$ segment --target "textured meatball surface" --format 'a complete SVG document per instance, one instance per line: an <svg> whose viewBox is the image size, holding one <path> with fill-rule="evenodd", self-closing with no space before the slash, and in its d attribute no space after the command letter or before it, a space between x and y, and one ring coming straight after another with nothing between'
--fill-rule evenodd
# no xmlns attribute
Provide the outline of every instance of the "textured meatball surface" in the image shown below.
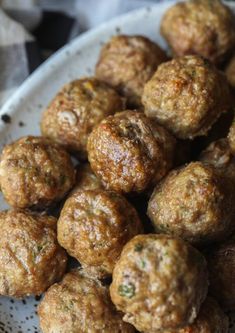
<svg viewBox="0 0 235 333"><path fill-rule="evenodd" d="M142 100L145 110L146 115L154 118L177 137L183 139L191 139L197 136L206 135L208 131L222 113L227 111L231 106L231 99L229 86L224 74L218 70L209 62L198 56L184 56L167 62L160 65L154 75L145 85Z"/></svg>
<svg viewBox="0 0 235 333"><path fill-rule="evenodd" d="M77 191L84 190L95 190L102 189L103 187L101 182L96 176L92 170L89 164L90 163L86 163L78 166L76 171L76 184L74 188L71 193L72 194L76 193Z"/></svg>
<svg viewBox="0 0 235 333"><path fill-rule="evenodd" d="M0 158L0 179L1 189L5 199L11 206L19 208L44 208L63 198L73 185L75 180L75 172L69 154L60 147L41 137L26 136L21 138L14 142L8 145L4 148Z"/></svg>
<svg viewBox="0 0 235 333"><path fill-rule="evenodd" d="M178 56L189 54L197 54L202 56L215 63L221 62L233 48L235 41L235 29L233 13L230 9L219 0L192 0L178 3L170 8L165 14L162 20L161 27L161 32L162 34L168 42L174 54Z"/></svg>
<svg viewBox="0 0 235 333"><path fill-rule="evenodd" d="M114 192L99 189L101 190L84 190L78 191L66 201L58 221L58 241L68 252L72 256L76 258L83 266L94 267L103 273L111 274L123 247L133 236L142 232L142 226L137 213L133 206L121 195Z"/></svg>
<svg viewBox="0 0 235 333"><path fill-rule="evenodd" d="M132 326L122 321L121 314L116 311L111 301L107 287L102 286L99 282L86 277L78 270L74 270L67 274L59 284L54 284L47 292L44 298L38 308L38 312L40 321L40 325L43 333L97 333L134 333L135 331Z"/></svg>
<svg viewBox="0 0 235 333"><path fill-rule="evenodd" d="M217 168L217 169L222 175L226 177L231 181L235 182L235 160L233 155L229 144L227 139L220 139L216 141L211 143L200 155L200 160L204 163L211 165Z"/></svg>
<svg viewBox="0 0 235 333"><path fill-rule="evenodd" d="M88 140L88 155L89 161L93 170L102 181L108 189L112 189L116 191L125 193L132 192L143 192L147 187L161 179L169 170L172 167L175 143L175 139L164 128L160 126L154 120L147 118L142 112L131 111L127 110L108 117L99 124L92 132Z"/></svg>
<svg viewBox="0 0 235 333"><path fill-rule="evenodd" d="M216 169L211 166L205 165L199 162L193 162L182 168L170 172L168 176L156 187L150 199L148 207L148 215L152 221L157 231L159 231L181 237L191 242L207 242L223 240L233 229L233 217L234 211L232 187L229 186L227 179L218 173Z"/></svg>
<svg viewBox="0 0 235 333"><path fill-rule="evenodd" d="M57 94L43 114L41 122L41 129L43 136L47 137L56 142L62 145L71 152L75 152L78 157L79 158L83 159L87 157L86 147L88 135L89 135L95 125L99 123L105 117L123 109L123 101L116 91L103 82L100 81L94 78L86 78L74 81L64 86L58 94Z"/></svg>
<svg viewBox="0 0 235 333"><path fill-rule="evenodd" d="M209 296L202 305L199 314L194 323L190 325L178 330L168 331L168 330L163 333L228 333L229 329L229 322L228 318L214 299Z"/></svg>
<svg viewBox="0 0 235 333"><path fill-rule="evenodd" d="M137 107L141 105L141 97L144 85L152 76L160 63L161 63L167 59L165 54L158 45L154 43L147 38L142 36L132 36L120 35L112 37L110 41L102 48L99 60L96 66L96 74L98 78L108 83L119 91L123 95L127 98L129 106L133 106Z"/></svg>
<svg viewBox="0 0 235 333"><path fill-rule="evenodd" d="M117 309L125 313L123 319L135 326L137 330L147 332L156 332L159 330L176 329L192 323L195 319L199 311L200 307L206 296L208 287L207 276L206 262L204 258L198 251L182 240L165 235L149 234L147 235L139 235L135 237L127 243L122 252L121 256L114 269L113 276L113 281L110 288L111 298Z"/></svg>
<svg viewBox="0 0 235 333"><path fill-rule="evenodd" d="M235 283L234 279L235 269L235 238L233 237L232 239L228 240L224 243L217 245L209 250L206 256L208 264L209 273L210 279L210 292L220 303L224 309L231 310L235 310Z"/></svg>
<svg viewBox="0 0 235 333"><path fill-rule="evenodd" d="M57 281L61 279L65 271L67 260L67 256L64 250L59 245L56 236L56 219L53 217L36 213L32 213L25 211L12 210L0 212L0 228L1 232L0 253L0 295L15 297L19 298L31 295L39 295L44 292L47 288Z"/></svg>

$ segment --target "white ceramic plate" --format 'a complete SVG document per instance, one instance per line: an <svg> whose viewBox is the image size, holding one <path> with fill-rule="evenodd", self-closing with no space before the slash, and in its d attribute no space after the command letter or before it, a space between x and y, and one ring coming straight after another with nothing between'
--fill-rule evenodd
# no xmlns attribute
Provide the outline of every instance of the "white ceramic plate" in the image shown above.
<svg viewBox="0 0 235 333"><path fill-rule="evenodd" d="M159 43L163 48L167 47L159 33L159 27L162 15L172 3L172 1L167 3L159 4L145 8L140 9L117 18L103 25L96 29L84 34L59 51L31 75L18 90L15 94L1 110L0 115L6 114L11 117L11 124L6 124L0 120L0 150L7 143L23 135L32 134L36 135L40 134L39 124L42 111L62 85L74 79L92 75L98 56L102 44L108 40L111 36L119 33L132 34L140 34L145 35ZM36 311L38 300L33 297L18 301L0 296L0 332L11 333L15 333L40 332ZM2 197L0 195L0 210L6 208L7 206ZM230 5L235 11L235 4ZM235 332L235 328L229 332Z"/></svg>

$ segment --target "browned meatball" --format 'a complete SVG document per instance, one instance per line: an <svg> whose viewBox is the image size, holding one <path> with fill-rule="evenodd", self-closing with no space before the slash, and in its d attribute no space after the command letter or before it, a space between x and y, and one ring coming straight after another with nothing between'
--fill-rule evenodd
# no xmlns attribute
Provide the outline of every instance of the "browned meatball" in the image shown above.
<svg viewBox="0 0 235 333"><path fill-rule="evenodd" d="M75 152L78 158L83 159L87 157L86 147L88 135L89 135L95 125L99 123L102 119L123 109L123 101L116 91L105 83L93 78L86 78L74 81L64 86L61 91L57 94L43 114L41 124L41 130L43 135L62 145L71 152Z"/></svg>
<svg viewBox="0 0 235 333"><path fill-rule="evenodd" d="M219 0L192 0L178 3L167 10L162 20L161 28L161 32L168 42L174 54L178 56L189 54L197 54L206 58L215 63L221 62L233 48L235 41L235 30L234 19L232 11Z"/></svg>
<svg viewBox="0 0 235 333"><path fill-rule="evenodd" d="M38 308L38 312L40 321L40 325L43 333L87 333L134 333L135 331L132 326L122 321L120 313L116 311L110 299L107 287L102 286L98 280L97 281L89 278L83 275L82 271L74 270L67 274L64 278L61 283L53 285L47 292L44 298Z"/></svg>
<svg viewBox="0 0 235 333"><path fill-rule="evenodd" d="M228 135L228 139L230 147L232 151L233 155L235 155L235 119L234 119L231 125Z"/></svg>
<svg viewBox="0 0 235 333"><path fill-rule="evenodd" d="M21 138L5 147L0 158L0 182L2 192L6 200L11 206L21 208L44 208L63 198L73 185L75 180L75 172L69 155L60 147L41 137L26 136Z"/></svg>
<svg viewBox="0 0 235 333"><path fill-rule="evenodd" d="M216 169L211 166L205 165L199 162L193 162L182 168L172 171L155 189L150 199L148 207L148 215L152 221L156 230L178 236L191 242L208 242L221 240L233 231L234 199L233 189L230 185L226 178L221 175Z"/></svg>
<svg viewBox="0 0 235 333"><path fill-rule="evenodd" d="M210 292L220 303L225 309L230 310L235 310L235 282L234 278L235 272L235 237L229 240L222 244L217 245L209 250L206 256L208 264L210 281Z"/></svg>
<svg viewBox="0 0 235 333"><path fill-rule="evenodd" d="M98 78L108 83L119 91L123 95L127 98L129 106L137 107L141 105L141 97L144 85L151 77L157 68L159 64L167 59L165 54L158 45L154 43L147 38L142 36L130 36L121 35L112 37L110 41L106 44L104 46L101 52L99 60L96 66L96 74Z"/></svg>
<svg viewBox="0 0 235 333"><path fill-rule="evenodd" d="M66 252L58 245L56 237L56 220L54 217L25 211L12 210L10 211L4 211L0 212L0 228L1 232L0 253L0 295L16 297L19 298L34 294L38 295L42 293L50 286L61 279L65 271L67 260Z"/></svg>
<svg viewBox="0 0 235 333"><path fill-rule="evenodd" d="M148 118L141 112L129 111L125 111L109 117L102 121L92 132L88 140L88 157L93 170L106 186L107 188L126 193L131 192L139 192L144 191L147 187L161 179L169 170L172 166L175 142L175 140L165 129L158 125L155 121Z"/></svg>
<svg viewBox="0 0 235 333"><path fill-rule="evenodd" d="M214 299L209 296L202 305L199 314L194 323L190 325L178 330L164 331L164 333L228 333L229 329L229 322L228 318L222 310Z"/></svg>
<svg viewBox="0 0 235 333"><path fill-rule="evenodd" d="M227 139L221 139L212 143L202 152L200 156L200 160L205 163L213 166L217 168L217 169L223 176L228 177L229 180L235 183L235 160L230 147Z"/></svg>
<svg viewBox="0 0 235 333"><path fill-rule="evenodd" d="M233 88L235 88L235 55L234 55L227 66L225 71L228 81Z"/></svg>
<svg viewBox="0 0 235 333"><path fill-rule="evenodd" d="M66 201L58 221L58 241L68 252L72 256L76 258L83 266L90 266L95 268L103 274L111 274L118 258L125 243L135 235L142 232L142 226L136 211L126 199L119 194L101 189L97 190L84 190L78 191Z"/></svg>
<svg viewBox="0 0 235 333"><path fill-rule="evenodd" d="M125 313L123 320L134 325L139 331L155 333L155 332L179 328L192 323L195 319L199 311L200 307L206 296L208 287L206 263L205 259L198 251L182 240L164 235L149 234L147 235L138 235L128 242L122 251L121 256L114 269L113 276L113 281L110 288L111 298L117 308Z"/></svg>
<svg viewBox="0 0 235 333"><path fill-rule="evenodd" d="M177 137L183 139L191 139L197 136L206 135L208 131L222 113L227 111L231 106L231 101L230 90L225 75L207 61L198 56L184 56L170 61L160 65L150 81L145 85L142 100L145 110L145 114L156 119L160 124L164 126Z"/></svg>
<svg viewBox="0 0 235 333"><path fill-rule="evenodd" d="M99 180L93 172L88 162L85 164L80 165L77 167L76 180L76 184L71 194L73 194L81 190L93 190L102 189L103 187L100 180Z"/></svg>

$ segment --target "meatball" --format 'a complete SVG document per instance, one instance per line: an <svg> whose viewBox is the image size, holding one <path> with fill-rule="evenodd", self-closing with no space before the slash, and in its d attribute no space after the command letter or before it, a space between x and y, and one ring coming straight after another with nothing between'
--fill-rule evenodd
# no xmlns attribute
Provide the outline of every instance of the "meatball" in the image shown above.
<svg viewBox="0 0 235 333"><path fill-rule="evenodd" d="M228 81L233 88L235 88L235 55L234 55L227 66L225 71Z"/></svg>
<svg viewBox="0 0 235 333"><path fill-rule="evenodd" d="M234 119L229 130L228 137L229 144L232 151L233 155L235 155L235 117Z"/></svg>
<svg viewBox="0 0 235 333"><path fill-rule="evenodd" d="M115 264L120 254L123 247L127 241L137 234L142 232L142 226L136 211L126 199L117 193L100 189L98 190L82 190L78 191L66 201L58 221L58 241L67 251L72 256L76 258L84 267L89 266L93 267L103 275L112 273Z"/></svg>
<svg viewBox="0 0 235 333"><path fill-rule="evenodd" d="M96 76L100 79L106 82L117 89L121 94L127 98L128 106L140 107L141 103L141 97L144 85L152 76L160 63L167 60L165 53L161 50L159 46L151 41L147 38L142 36L130 36L121 35L112 37L110 41L106 44L104 46L101 52L99 60L96 66Z"/></svg>
<svg viewBox="0 0 235 333"><path fill-rule="evenodd" d="M177 56L181 56L189 54L197 54L202 56L217 64L224 60L233 48L235 41L235 32L234 17L232 11L219 0L192 0L178 3L170 8L165 14L162 20L161 27L161 32L169 44L173 52Z"/></svg>
<svg viewBox="0 0 235 333"><path fill-rule="evenodd" d="M72 333L96 333L100 332L105 333L134 333L135 331L132 326L122 321L120 313L116 311L110 299L108 288L101 285L99 281L86 277L80 270L74 270L67 274L59 284L54 284L47 292L44 298L38 308L38 312L40 321L40 325L43 333L63 333L67 332Z"/></svg>
<svg viewBox="0 0 235 333"><path fill-rule="evenodd" d="M148 214L155 227L156 231L159 231L177 236L194 243L202 243L216 241L220 241L233 231L234 200L233 189L229 182L214 167L203 164L199 162L192 162L186 166L171 172L155 189L150 199L148 206Z"/></svg>
<svg viewBox="0 0 235 333"><path fill-rule="evenodd" d="M54 217L25 211L14 210L0 212L0 228L1 232L0 253L0 295L15 297L19 298L31 295L39 295L44 292L47 288L57 281L61 279L65 271L67 262L67 257L65 252L58 244L56 236L56 220Z"/></svg>
<svg viewBox="0 0 235 333"><path fill-rule="evenodd" d="M60 147L41 137L26 136L21 138L14 142L8 145L4 148L0 158L0 182L2 192L6 200L11 206L19 208L35 208L40 209L49 206L57 201L61 200L74 184L75 178L75 172L69 154Z"/></svg>
<svg viewBox="0 0 235 333"><path fill-rule="evenodd" d="M88 162L87 164L80 165L77 167L76 180L76 184L72 192L71 193L72 195L78 191L83 190L93 190L102 189L103 187L100 181L93 172Z"/></svg>
<svg viewBox="0 0 235 333"><path fill-rule="evenodd" d="M228 333L229 329L229 322L228 318L222 310L214 299L209 296L204 303L203 303L198 316L194 322L194 323L190 325L178 330L168 331L164 331L164 333L216 333Z"/></svg>
<svg viewBox="0 0 235 333"><path fill-rule="evenodd" d="M198 56L184 56L170 61L160 65L155 73L145 86L142 101L145 108L145 114L150 117L154 118L162 125L181 139L192 139L197 136L206 135L208 131L222 113L227 111L231 106L231 101L230 90L225 75L207 61Z"/></svg>
<svg viewBox="0 0 235 333"><path fill-rule="evenodd" d="M116 91L105 83L100 81L95 78L85 78L71 82L64 86L61 91L57 94L43 114L41 122L41 131L44 136L60 144L70 151L76 153L77 157L81 159L86 159L87 155L86 149L87 139L94 126L100 122L105 117L123 109L123 101Z"/></svg>
<svg viewBox="0 0 235 333"><path fill-rule="evenodd" d="M235 237L229 240L224 243L217 245L210 249L206 255L208 265L210 281L210 292L220 303L225 309L230 310L235 310L235 282L234 278L235 272Z"/></svg>
<svg viewBox="0 0 235 333"><path fill-rule="evenodd" d="M223 176L228 177L229 180L235 183L235 160L232 153L227 139L221 139L212 143L202 152L200 156L200 160L204 163L211 165L217 168L217 169Z"/></svg>
<svg viewBox="0 0 235 333"><path fill-rule="evenodd" d="M91 164L92 169L105 185L109 189L124 193L135 192L142 192L153 183L155 183L163 177L169 170L172 166L174 153L175 140L167 131L156 123L155 120L148 119L143 113L132 111L125 111L108 117L99 124L93 131L89 137L88 142L88 158Z"/></svg>
<svg viewBox="0 0 235 333"><path fill-rule="evenodd" d="M155 332L173 329L177 329L193 322L198 314L200 307L206 296L208 287L207 276L206 262L204 258L198 251L182 240L165 235L150 234L146 235L138 235L128 242L122 251L121 256L114 269L113 276L113 281L110 288L111 299L118 309L125 313L123 320L132 324L140 331L149 332Z"/></svg>

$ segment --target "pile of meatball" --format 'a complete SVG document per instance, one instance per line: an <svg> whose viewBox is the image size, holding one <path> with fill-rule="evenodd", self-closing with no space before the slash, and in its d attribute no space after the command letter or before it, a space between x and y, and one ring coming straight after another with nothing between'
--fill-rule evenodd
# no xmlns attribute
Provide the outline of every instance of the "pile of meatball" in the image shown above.
<svg viewBox="0 0 235 333"><path fill-rule="evenodd" d="M162 20L161 31L169 46L168 54L147 37L120 35L114 36L103 46L95 70L95 76L78 79L65 85L54 98L41 116L41 137L25 136L5 146L0 156L0 185L3 196L12 209L0 212L0 295L19 298L45 293L38 308L41 330L45 333L125 333L129 332L164 333L228 333L229 321L226 312L235 310L235 124L233 117L235 77L235 19L229 8L218 0L189 0L177 4L168 9ZM71 268L71 257L76 259L76 268Z"/></svg>

